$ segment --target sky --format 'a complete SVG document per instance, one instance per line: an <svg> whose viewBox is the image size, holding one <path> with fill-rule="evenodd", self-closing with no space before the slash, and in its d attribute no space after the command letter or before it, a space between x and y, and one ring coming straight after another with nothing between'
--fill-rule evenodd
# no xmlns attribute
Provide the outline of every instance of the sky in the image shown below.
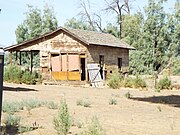
<svg viewBox="0 0 180 135"><path fill-rule="evenodd" d="M80 0L0 0L0 7L1 11L0 16L0 46L4 46L2 47L8 46L14 44L16 44L16 40L15 31L18 25L22 23L25 18L25 14L24 14L27 10L27 4L30 4L39 8L40 9L42 9L46 2L54 7L55 14L58 21L58 26L63 26L65 22L73 17L78 17L78 14L81 10L79 6ZM114 17L112 14L106 14L99 9L103 9L105 6L104 0L89 0L91 4L91 10L92 10L101 14L104 16L103 19L104 23L107 23L112 21ZM147 4L147 0L136 0L136 1L132 3L133 11L136 11L140 9L142 10L145 5ZM168 4L165 5L168 11L172 10L175 0L169 0Z"/></svg>

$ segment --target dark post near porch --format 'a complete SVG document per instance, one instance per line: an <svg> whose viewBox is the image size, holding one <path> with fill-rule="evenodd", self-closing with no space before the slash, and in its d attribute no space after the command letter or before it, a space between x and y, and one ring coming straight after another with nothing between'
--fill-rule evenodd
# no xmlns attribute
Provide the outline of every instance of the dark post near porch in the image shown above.
<svg viewBox="0 0 180 135"><path fill-rule="evenodd" d="M2 110L2 105L3 91L3 77L4 63L4 51L1 47L0 50L0 133L1 131L1 116L2 112L1 114Z"/></svg>

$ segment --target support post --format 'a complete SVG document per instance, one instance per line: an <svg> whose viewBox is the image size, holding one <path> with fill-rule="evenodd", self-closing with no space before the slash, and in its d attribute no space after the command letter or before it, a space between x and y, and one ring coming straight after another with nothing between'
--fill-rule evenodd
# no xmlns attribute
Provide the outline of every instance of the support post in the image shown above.
<svg viewBox="0 0 180 135"><path fill-rule="evenodd" d="M2 106L3 92L3 78L4 64L4 52L2 48L0 48L0 134L1 132L1 118L2 112L1 114L2 110Z"/></svg>
<svg viewBox="0 0 180 135"><path fill-rule="evenodd" d="M33 62L33 53L34 52L30 51L30 71L32 74Z"/></svg>
<svg viewBox="0 0 180 135"><path fill-rule="evenodd" d="M12 51L10 51L10 63L12 66Z"/></svg>
<svg viewBox="0 0 180 135"><path fill-rule="evenodd" d="M16 51L16 63L18 66L18 51Z"/></svg>
<svg viewBox="0 0 180 135"><path fill-rule="evenodd" d="M19 51L20 56L19 57L19 64L22 65L21 59L22 61L21 55L21 51Z"/></svg>

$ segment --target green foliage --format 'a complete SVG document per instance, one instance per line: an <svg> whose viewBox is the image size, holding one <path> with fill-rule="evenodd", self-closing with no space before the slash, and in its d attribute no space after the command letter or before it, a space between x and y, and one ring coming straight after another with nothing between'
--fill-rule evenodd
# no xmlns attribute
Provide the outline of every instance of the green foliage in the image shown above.
<svg viewBox="0 0 180 135"><path fill-rule="evenodd" d="M91 105L91 104L89 100L85 100L83 103L83 106L86 107L90 107Z"/></svg>
<svg viewBox="0 0 180 135"><path fill-rule="evenodd" d="M35 73L30 73L29 71L25 71L22 76L22 83L29 84L35 84L36 82Z"/></svg>
<svg viewBox="0 0 180 135"><path fill-rule="evenodd" d="M31 84L35 84L37 80L40 81L41 77L37 72L34 72L30 73L30 71L25 71L21 70L21 68L16 65L7 65L9 66L5 66L4 75L4 80L8 82L19 83Z"/></svg>
<svg viewBox="0 0 180 135"><path fill-rule="evenodd" d="M173 59L172 68L173 75L180 75L180 57L175 58Z"/></svg>
<svg viewBox="0 0 180 135"><path fill-rule="evenodd" d="M138 76L134 77L136 78L127 77L125 78L123 83L124 87L137 88L146 88L147 87L146 83L143 79Z"/></svg>
<svg viewBox="0 0 180 135"><path fill-rule="evenodd" d="M137 77L133 79L134 83L134 88L146 88L147 87L146 83L143 79L138 76L135 76Z"/></svg>
<svg viewBox="0 0 180 135"><path fill-rule="evenodd" d="M82 135L104 135L105 134L101 126L97 117L93 117L91 120L91 121L88 125L86 130L79 134Z"/></svg>
<svg viewBox="0 0 180 135"><path fill-rule="evenodd" d="M109 87L115 89L121 88L120 87L120 83L122 79L123 78L121 78L119 73L114 73L111 77L108 83Z"/></svg>
<svg viewBox="0 0 180 135"><path fill-rule="evenodd" d="M76 102L77 105L79 106L90 107L91 106L91 102L87 99L81 100L83 99L78 99Z"/></svg>
<svg viewBox="0 0 180 135"><path fill-rule="evenodd" d="M22 101L25 107L29 110L40 107L43 105L43 102L33 98L30 99L26 100L24 100Z"/></svg>
<svg viewBox="0 0 180 135"><path fill-rule="evenodd" d="M19 25L18 26L15 33L16 33L16 39L17 43L20 43L26 40L32 39L41 35L48 32L55 30L57 27L57 20L54 14L54 12L53 8L47 5L44 6L43 15L41 15L41 10L36 7L31 6L33 5L28 5L28 11L24 14L26 14L26 17L23 23Z"/></svg>
<svg viewBox="0 0 180 135"><path fill-rule="evenodd" d="M9 66L5 66L4 73L4 80L8 82L21 83L22 71L23 70L19 69L21 68L16 65L7 65Z"/></svg>
<svg viewBox="0 0 180 135"><path fill-rule="evenodd" d="M134 83L133 78L129 77L127 77L124 79L123 86L126 87L133 88Z"/></svg>
<svg viewBox="0 0 180 135"><path fill-rule="evenodd" d="M161 90L164 89L171 89L172 87L171 80L167 77L160 79L158 83L157 84L157 88Z"/></svg>
<svg viewBox="0 0 180 135"><path fill-rule="evenodd" d="M7 114L9 115L7 115L4 117L3 122L6 126L10 126L14 127L19 126L21 117L13 115Z"/></svg>
<svg viewBox="0 0 180 135"><path fill-rule="evenodd" d="M131 92L128 92L123 95L128 99L129 99L133 96L129 93Z"/></svg>
<svg viewBox="0 0 180 135"><path fill-rule="evenodd" d="M58 106L55 102L51 101L49 101L46 106L50 109L57 109L58 107Z"/></svg>
<svg viewBox="0 0 180 135"><path fill-rule="evenodd" d="M23 104L19 102L10 102L4 101L3 104L2 109L4 113L13 114L16 112L20 111L18 110L23 110Z"/></svg>
<svg viewBox="0 0 180 135"><path fill-rule="evenodd" d="M109 100L109 105L117 105L117 99L113 97L112 96Z"/></svg>
<svg viewBox="0 0 180 135"><path fill-rule="evenodd" d="M60 106L58 110L58 115L54 117L53 123L54 125L55 130L56 130L59 135L66 135L68 132L70 128L71 123L70 122L70 117L67 104L65 99L64 99L62 100L61 101Z"/></svg>
<svg viewBox="0 0 180 135"><path fill-rule="evenodd" d="M80 21L75 18L71 18L70 20L67 20L67 22L65 22L64 26L67 28L77 29L86 30L91 30L91 29L89 25L82 21Z"/></svg>
<svg viewBox="0 0 180 135"><path fill-rule="evenodd" d="M82 99L78 99L76 102L76 105L79 106L83 106L83 100Z"/></svg>

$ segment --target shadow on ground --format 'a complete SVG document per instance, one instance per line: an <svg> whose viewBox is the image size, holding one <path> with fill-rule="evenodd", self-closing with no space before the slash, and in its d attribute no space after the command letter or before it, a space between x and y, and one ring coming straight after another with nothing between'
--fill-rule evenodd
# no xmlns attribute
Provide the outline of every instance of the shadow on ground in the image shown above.
<svg viewBox="0 0 180 135"><path fill-rule="evenodd" d="M20 133L20 134L23 133L30 131L32 131L38 129L38 127L25 127L21 126L23 127L13 126L2 126L1 128L2 132L1 130L2 134L3 135L7 135L5 134L10 135L16 135Z"/></svg>
<svg viewBox="0 0 180 135"><path fill-rule="evenodd" d="M9 91L22 92L36 91L39 91L37 90L28 88L18 87L10 87L4 86L3 89L5 91Z"/></svg>
<svg viewBox="0 0 180 135"><path fill-rule="evenodd" d="M180 109L180 95L169 95L167 96L160 96L146 97L132 97L131 99L139 101L149 102L154 103L166 104L174 107L179 107Z"/></svg>

